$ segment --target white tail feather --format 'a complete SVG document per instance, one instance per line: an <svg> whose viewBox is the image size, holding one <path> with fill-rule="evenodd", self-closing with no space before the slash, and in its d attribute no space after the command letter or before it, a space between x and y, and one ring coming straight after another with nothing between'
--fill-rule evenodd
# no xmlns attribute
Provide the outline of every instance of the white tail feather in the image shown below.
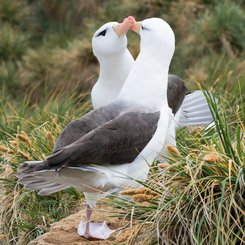
<svg viewBox="0 0 245 245"><path fill-rule="evenodd" d="M186 113L189 113L194 112L206 110L208 107L208 105L206 101L204 104L202 100L202 104L196 104L194 101L194 104L187 106L182 105L184 106L180 108Z"/></svg>
<svg viewBox="0 0 245 245"><path fill-rule="evenodd" d="M182 123L179 123L181 127L182 126L202 126L207 125L212 122L212 117L207 116L205 117L189 118L184 118L186 117L180 118L180 122Z"/></svg>
<svg viewBox="0 0 245 245"><path fill-rule="evenodd" d="M205 109L200 111L198 110L199 111L188 112L184 112L183 111L182 116L185 115L185 117L190 118L190 117L194 118L199 117L208 117L206 116L210 117L210 111L209 109Z"/></svg>
<svg viewBox="0 0 245 245"><path fill-rule="evenodd" d="M207 100L202 91L199 90L187 95L186 95L184 100L179 110L176 114L175 116L175 120L177 125L177 127L196 126L205 126L209 124L213 121L212 115L209 108Z"/></svg>
<svg viewBox="0 0 245 245"><path fill-rule="evenodd" d="M64 168L57 172L54 170L48 170L36 171L29 173L20 173L18 179L19 177L19 183L23 185L27 189L36 190L40 190L39 194L43 195L47 195L69 187L74 187L81 191L90 191L99 187L103 187L107 179L106 175L102 172L99 171L99 169L90 167L86 168L85 166L80 168Z"/></svg>
<svg viewBox="0 0 245 245"><path fill-rule="evenodd" d="M203 92L199 90L198 90L196 91L195 91L191 93L186 95L184 99L184 100L183 104L184 103L192 102L196 100L198 101L201 97L203 100L203 97L206 101L204 94L203 96Z"/></svg>

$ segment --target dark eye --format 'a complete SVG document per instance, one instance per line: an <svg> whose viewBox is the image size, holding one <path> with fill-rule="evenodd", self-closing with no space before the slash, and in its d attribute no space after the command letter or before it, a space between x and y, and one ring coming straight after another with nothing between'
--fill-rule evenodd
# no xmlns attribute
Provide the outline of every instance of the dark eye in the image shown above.
<svg viewBox="0 0 245 245"><path fill-rule="evenodd" d="M146 30L148 31L150 30L142 25L141 26L142 30Z"/></svg>
<svg viewBox="0 0 245 245"><path fill-rule="evenodd" d="M105 36L107 31L107 29L104 30L97 34L97 38L99 36Z"/></svg>

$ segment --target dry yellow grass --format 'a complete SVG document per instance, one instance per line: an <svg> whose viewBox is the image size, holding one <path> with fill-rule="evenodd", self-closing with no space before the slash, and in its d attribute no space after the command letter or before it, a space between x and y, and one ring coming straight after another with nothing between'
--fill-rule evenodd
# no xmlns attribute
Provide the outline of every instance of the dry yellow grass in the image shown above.
<svg viewBox="0 0 245 245"><path fill-rule="evenodd" d="M18 146L18 142L15 140L10 140L9 142L13 147L17 147Z"/></svg>
<svg viewBox="0 0 245 245"><path fill-rule="evenodd" d="M143 203L143 202L147 202L151 201L157 197L153 195L143 194L135 194L134 196L133 194L133 199L138 202Z"/></svg>
<svg viewBox="0 0 245 245"><path fill-rule="evenodd" d="M32 157L27 153L19 149L18 151L21 156L25 158L25 159L29 161L32 160Z"/></svg>
<svg viewBox="0 0 245 245"><path fill-rule="evenodd" d="M222 159L218 153L214 152L210 153L209 153L205 155L203 159L204 159L204 161L211 163L218 163L222 161Z"/></svg>
<svg viewBox="0 0 245 245"><path fill-rule="evenodd" d="M158 193L147 188L143 187L139 188L133 189L128 189L124 191L121 191L120 194L123 195L133 195L142 194L146 194L156 196L158 195Z"/></svg>
<svg viewBox="0 0 245 245"><path fill-rule="evenodd" d="M27 135L25 134L18 134L16 135L17 139L18 139L24 143L28 145L30 145L31 141Z"/></svg>
<svg viewBox="0 0 245 245"><path fill-rule="evenodd" d="M159 162L158 167L164 169L170 167L168 166L172 166L168 163L160 163Z"/></svg>
<svg viewBox="0 0 245 245"><path fill-rule="evenodd" d="M10 149L3 145L0 145L0 152L5 153L7 153L9 150Z"/></svg>
<svg viewBox="0 0 245 245"><path fill-rule="evenodd" d="M180 157L180 153L179 153L178 149L171 145L167 145L167 149L169 153L173 155L173 156Z"/></svg>

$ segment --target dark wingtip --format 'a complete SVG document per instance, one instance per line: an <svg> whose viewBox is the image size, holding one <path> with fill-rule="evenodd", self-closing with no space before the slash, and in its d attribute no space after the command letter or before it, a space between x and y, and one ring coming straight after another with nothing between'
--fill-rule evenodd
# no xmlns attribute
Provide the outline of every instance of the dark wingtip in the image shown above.
<svg viewBox="0 0 245 245"><path fill-rule="evenodd" d="M21 166L18 167L17 172L17 173L29 171L27 170L30 169L30 165L29 167L28 162L24 162Z"/></svg>
<svg viewBox="0 0 245 245"><path fill-rule="evenodd" d="M39 171L45 169L47 167L47 163L44 161L26 161L28 162L24 162L21 166L18 167L16 176L19 178L22 178L20 177L26 174L28 174L35 171Z"/></svg>

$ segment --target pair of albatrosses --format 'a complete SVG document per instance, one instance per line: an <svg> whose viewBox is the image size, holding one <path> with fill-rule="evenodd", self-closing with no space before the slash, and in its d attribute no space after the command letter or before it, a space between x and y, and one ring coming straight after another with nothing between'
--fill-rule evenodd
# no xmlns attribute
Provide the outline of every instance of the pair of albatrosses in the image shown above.
<svg viewBox="0 0 245 245"><path fill-rule="evenodd" d="M114 27L118 24L115 22L109 22L100 27L95 33L92 40L94 54L97 58L100 64L100 73L99 78L92 90L91 95L92 102L94 109L104 106L115 101L123 86L134 63L134 60L131 54L127 48L126 28L125 27L118 30ZM168 75L167 99L169 107L172 109L174 116L169 127L169 133L166 138L165 143L159 156L159 160L162 160L163 156L168 154L165 147L169 144L176 146L175 136L176 128L190 126L202 126L207 125L213 120L205 97L202 91L197 91L187 94L186 95L187 90L183 81L177 75ZM130 16L123 21L124 26L131 25L130 21L134 21L133 17ZM131 27L130 30L135 29L134 31L138 32L137 28Z"/></svg>
<svg viewBox="0 0 245 245"><path fill-rule="evenodd" d="M107 239L113 231L109 229L105 223L94 223L90 222L93 207L102 192L108 192L112 190L138 186L136 180L145 180L149 170L149 164L157 157L170 134L169 128L173 128L173 113L177 112L181 104L185 104L186 97L184 92L175 92L172 99L176 106L173 110L169 108L167 98L168 74L169 66L174 52L175 42L174 34L170 26L164 20L157 18L147 19L137 23L133 17L127 17L122 24L114 23L109 23L100 28L93 37L93 49L100 63L100 76L92 95L93 103L97 108L69 124L63 131L57 140L53 153L43 161L32 161L26 162L19 167L17 176L26 189L39 190L39 195L47 195L69 187L74 187L84 192L87 204L86 221L81 221L78 228L79 235L89 238ZM135 63L126 47L127 43L125 33L130 29L137 31L140 36L140 52ZM178 85L173 85L173 89L178 89ZM100 107L103 103L103 97L106 105ZM187 98L187 105L192 102Z"/></svg>

